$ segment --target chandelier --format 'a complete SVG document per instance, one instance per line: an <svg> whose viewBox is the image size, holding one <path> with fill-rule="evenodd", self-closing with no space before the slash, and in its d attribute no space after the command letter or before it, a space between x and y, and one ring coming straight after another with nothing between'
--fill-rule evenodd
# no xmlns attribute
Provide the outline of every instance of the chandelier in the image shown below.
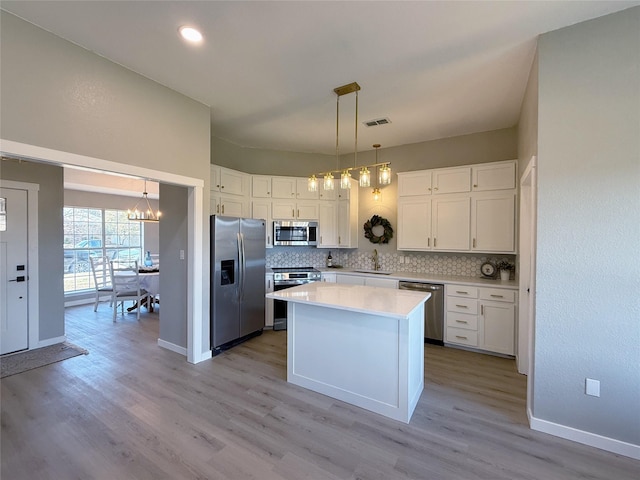
<svg viewBox="0 0 640 480"><path fill-rule="evenodd" d="M144 181L144 190L141 198L132 209L127 210L127 214L128 220L132 221L151 222L158 222L162 212L158 211L154 212L149 203L147 190L146 185L146 178ZM142 203L141 208L143 209L139 209L138 205ZM146 205L146 211L144 208Z"/></svg>
<svg viewBox="0 0 640 480"><path fill-rule="evenodd" d="M334 88L334 92L336 95L336 169L331 171L315 173L308 177L308 191L317 191L321 178L324 190L334 190L335 186L335 180L334 173L339 174L340 182L339 184L341 189L351 189L351 171L355 170L359 170L359 187L371 187L371 174L369 167L378 172L378 183L381 185L387 185L391 183L391 174L390 163L377 163L377 149L380 145L376 149L376 163L371 165L357 166L358 142L358 92L361 88L356 81L349 84ZM339 138L339 102L342 95L355 93L356 97L355 102L355 127L354 150L354 166L346 168L340 169Z"/></svg>

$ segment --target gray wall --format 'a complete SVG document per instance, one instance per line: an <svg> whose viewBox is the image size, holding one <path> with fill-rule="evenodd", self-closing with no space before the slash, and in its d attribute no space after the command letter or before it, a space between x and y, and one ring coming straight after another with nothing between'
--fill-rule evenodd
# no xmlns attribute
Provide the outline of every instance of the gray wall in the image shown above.
<svg viewBox="0 0 640 480"><path fill-rule="evenodd" d="M210 111L208 107L32 25L0 10L0 98L0 138L23 143L148 168L150 180L156 170L204 180L205 201L202 222L207 221L210 160ZM205 286L203 303L194 307L203 310L205 320L203 335L208 336L208 272L205 268L201 279ZM55 202L49 203L43 217L60 216L63 202L62 183ZM58 263L49 265L40 273L47 278L62 278L62 252ZM180 301L179 289L163 291L165 302ZM202 245L208 245L209 230L203 229ZM48 308L46 298L41 298L41 304ZM180 214L185 218L188 212L185 208ZM61 289L58 302L64 301ZM61 234L55 241L62 242ZM43 321L53 318L49 314Z"/></svg>
<svg viewBox="0 0 640 480"><path fill-rule="evenodd" d="M515 159L517 155L517 127L509 128L387 148L381 147L378 153L378 162L393 162L392 167L394 172L417 170ZM307 176L314 173L336 168L335 157L326 155L255 149L241 147L212 136L211 163L253 174L293 176ZM357 165L376 163L375 151L370 145L358 152ZM354 155L341 155L340 163L342 168L354 166ZM353 172L355 179L357 174Z"/></svg>
<svg viewBox="0 0 640 480"><path fill-rule="evenodd" d="M543 35L539 40L538 226L534 417L634 444L640 446L640 295L640 224L638 214L640 206L640 6ZM585 377L601 380L601 398L585 396Z"/></svg>
<svg viewBox="0 0 640 480"><path fill-rule="evenodd" d="M63 169L56 166L31 162L19 162L15 160L2 160L0 164L0 179L39 184L38 201L38 258L39 280L39 340L46 340L64 335L64 309L63 258L63 218L62 214L63 194Z"/></svg>
<svg viewBox="0 0 640 480"><path fill-rule="evenodd" d="M160 208L162 212L162 220L160 224L160 248L161 266L160 285L161 303L159 312L160 320L160 339L178 346L187 348L187 325L185 320L187 315L187 260L180 260L180 250L184 250L185 254L184 259L188 258L187 229L187 219L184 213L187 209L188 193L187 188L160 184ZM172 295L165 295L170 291ZM209 331L208 324L205 331ZM207 332L206 336L208 344L208 333ZM207 274L210 269L206 268Z"/></svg>

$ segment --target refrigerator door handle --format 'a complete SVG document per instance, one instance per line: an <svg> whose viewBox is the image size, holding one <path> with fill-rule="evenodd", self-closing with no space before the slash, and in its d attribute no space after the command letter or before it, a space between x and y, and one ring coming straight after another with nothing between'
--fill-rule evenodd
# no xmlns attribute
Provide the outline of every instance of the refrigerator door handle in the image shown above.
<svg viewBox="0 0 640 480"><path fill-rule="evenodd" d="M246 264L245 247L244 240L244 236L243 232L238 234L239 242L240 268L240 287L239 298L241 301L244 297L245 284Z"/></svg>

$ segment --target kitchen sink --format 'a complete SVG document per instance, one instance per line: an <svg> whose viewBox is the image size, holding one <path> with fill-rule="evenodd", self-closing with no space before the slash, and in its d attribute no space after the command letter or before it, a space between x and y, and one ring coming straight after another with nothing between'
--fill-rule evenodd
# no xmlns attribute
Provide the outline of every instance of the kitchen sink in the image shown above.
<svg viewBox="0 0 640 480"><path fill-rule="evenodd" d="M389 271L375 270L354 270L354 272L359 273L373 274L382 275L390 275L394 272Z"/></svg>

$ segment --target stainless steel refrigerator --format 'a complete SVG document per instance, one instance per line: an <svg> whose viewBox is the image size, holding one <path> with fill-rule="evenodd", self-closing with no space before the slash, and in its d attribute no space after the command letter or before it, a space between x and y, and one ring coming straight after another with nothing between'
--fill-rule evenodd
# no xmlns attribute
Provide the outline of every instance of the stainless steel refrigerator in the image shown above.
<svg viewBox="0 0 640 480"><path fill-rule="evenodd" d="M227 217L215 215L210 217L211 239L211 344L214 354L227 346L233 345L235 341L260 333L265 324L265 221L261 220Z"/></svg>

